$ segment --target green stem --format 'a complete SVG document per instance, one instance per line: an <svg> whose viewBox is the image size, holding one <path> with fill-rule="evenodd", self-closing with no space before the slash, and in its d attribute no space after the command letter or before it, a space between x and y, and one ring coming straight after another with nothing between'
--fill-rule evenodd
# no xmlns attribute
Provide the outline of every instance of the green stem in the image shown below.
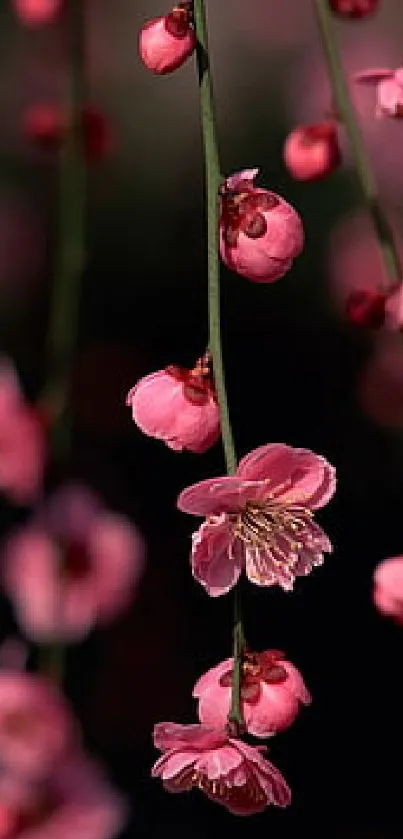
<svg viewBox="0 0 403 839"><path fill-rule="evenodd" d="M56 419L53 442L53 455L67 454L71 433L69 417L67 412L69 400L71 369L77 340L80 285L85 256L86 173L83 145L82 114L85 101L84 13L82 0L68 0L66 11L69 42L69 93L67 106L68 124L64 143L60 153L59 178L59 224L55 276L50 310L47 346L48 371L42 401Z"/></svg>
<svg viewBox="0 0 403 839"><path fill-rule="evenodd" d="M204 152L207 217L208 293L209 327L209 347L212 357L215 384L220 411L222 439L228 475L234 474L237 466L237 460L229 413L223 361L221 337L220 302L219 218L219 188L223 179L221 173L211 71L210 67L206 13L204 0L194 0L193 9L195 30L197 37L197 64L199 80L201 121ZM231 706L228 720L231 731L236 734L240 734L244 728L244 723L241 702L241 682L242 658L244 643L241 609L241 596L239 583L234 592L233 648L234 664Z"/></svg>
<svg viewBox="0 0 403 839"><path fill-rule="evenodd" d="M60 154L59 173L59 223L55 275L50 311L46 350L47 356L47 377L41 400L43 407L48 410L53 421L51 446L54 459L68 456L70 445L71 429L69 403L71 373L77 339L80 290L80 283L84 265L85 251L86 172L83 142L83 109L85 102L85 44L84 7L83 0L68 0L66 7L66 21L68 36L69 88L67 107L67 131ZM58 683L63 683L65 652L63 645L56 643L45 647L40 652L40 669Z"/></svg>
<svg viewBox="0 0 403 839"><path fill-rule="evenodd" d="M209 328L209 349L212 355L214 376L221 418L221 432L228 474L234 474L237 462L232 430L229 415L222 351L220 317L220 272L219 249L219 197L218 190L223 179L221 175L212 82L209 57L207 25L204 0L194 0L194 21L197 38L197 64L199 80L201 120L204 154L207 215L207 232Z"/></svg>
<svg viewBox="0 0 403 839"><path fill-rule="evenodd" d="M314 0L316 16L333 92L334 102L337 113L343 121L350 143L354 159L356 171L367 208L371 216L382 254L386 275L393 285L399 283L402 279L402 268L391 228L381 204L369 157L367 153L344 73L334 31L332 15L328 0Z"/></svg>

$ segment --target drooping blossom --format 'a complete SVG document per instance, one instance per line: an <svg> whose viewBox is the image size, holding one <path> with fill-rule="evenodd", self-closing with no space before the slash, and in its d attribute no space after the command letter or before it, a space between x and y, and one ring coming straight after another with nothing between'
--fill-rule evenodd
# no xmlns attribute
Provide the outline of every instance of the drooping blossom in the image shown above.
<svg viewBox="0 0 403 839"><path fill-rule="evenodd" d="M253 451L241 460L234 476L208 479L187 488L179 496L177 504L181 511L206 518L200 528L193 534L191 560L193 575L205 588L210 596L219 596L228 592L237 582L244 568L250 581L260 586L280 585L284 590L292 590L296 576L309 574L313 567L323 563L323 553L333 550L329 539L313 518L314 511L324 506L334 494L336 483L335 470L326 459L308 450L293 448L284 444L268 444Z"/></svg>
<svg viewBox="0 0 403 839"><path fill-rule="evenodd" d="M80 487L69 487L58 492L28 525L11 537L6 544L3 562L3 582L7 593L13 603L19 623L29 637L39 642L58 640L73 642L85 637L94 626L108 624L128 605L137 586L144 564L144 552L142 540L136 528L124 517L106 510L96 496Z"/></svg>
<svg viewBox="0 0 403 839"><path fill-rule="evenodd" d="M22 23L33 26L45 24L54 20L61 9L63 4L63 0L13 0L13 5L16 13Z"/></svg>
<svg viewBox="0 0 403 839"><path fill-rule="evenodd" d="M379 4L379 0L330 0L330 6L334 12L343 17L354 18L358 19L374 13L377 9Z"/></svg>
<svg viewBox="0 0 403 839"><path fill-rule="evenodd" d="M158 74L167 74L177 69L190 57L196 47L196 36L192 23L191 2L183 2L176 5L168 15L149 21L142 29L139 36L139 53L143 62L148 69Z"/></svg>
<svg viewBox="0 0 403 839"><path fill-rule="evenodd" d="M396 556L385 560L378 565L374 573L374 584L373 597L376 608L384 615L393 619L399 624L403 626L403 556Z"/></svg>
<svg viewBox="0 0 403 839"><path fill-rule="evenodd" d="M220 251L223 261L230 269L255 282L270 283L283 277L290 269L294 259L303 251L304 235L301 218L291 205L278 195L272 192L255 186L254 182L259 169L243 170L227 178L220 189L221 210L220 215Z"/></svg>
<svg viewBox="0 0 403 839"><path fill-rule="evenodd" d="M23 804L12 806L0 798L0 834L3 839L66 839L70 837L77 839L112 839L124 828L127 817L127 807L121 796L111 787L100 767L87 759L84 755L77 753L56 766L54 772L39 785L29 804Z"/></svg>
<svg viewBox="0 0 403 839"><path fill-rule="evenodd" d="M276 767L262 757L261 751L262 747L251 747L242 741L228 736L224 730L215 730L203 725L180 725L172 723L160 723L154 727L154 745L164 753L153 766L152 776L161 778L167 791L176 793L198 788L212 800L224 806L231 812L238 815L250 815L261 812L270 804L283 807L290 803L291 793L283 777Z"/></svg>
<svg viewBox="0 0 403 839"><path fill-rule="evenodd" d="M386 292L378 292L363 288L350 293L346 302L346 313L348 321L355 326L370 328L379 328L384 324L385 318L385 310L387 298Z"/></svg>
<svg viewBox="0 0 403 839"><path fill-rule="evenodd" d="M290 133L285 142L283 154L286 167L293 178L303 181L309 181L322 178L334 171L339 165L341 161L341 154L339 146L337 125L332 119L322 123L299 126Z"/></svg>
<svg viewBox="0 0 403 839"><path fill-rule="evenodd" d="M8 360L0 358L0 489L13 504L30 504L38 494L42 482L45 458L45 427L38 412L26 403L20 388L15 370Z"/></svg>
<svg viewBox="0 0 403 839"><path fill-rule="evenodd" d="M35 103L27 109L24 115L23 128L25 136L43 151L56 151L60 149L66 136L69 123L69 118L67 112L52 103ZM82 138L85 157L88 163L95 163L104 159L110 151L112 146L112 139L110 125L102 113L93 107L87 106L82 110Z"/></svg>
<svg viewBox="0 0 403 839"><path fill-rule="evenodd" d="M376 68L365 70L355 75L355 81L361 84L376 85L376 103L375 114L377 117L388 116L398 118L403 117L403 66L396 69Z"/></svg>
<svg viewBox="0 0 403 839"><path fill-rule="evenodd" d="M37 783L54 770L77 743L78 735L75 722L64 698L51 683L40 676L11 670L0 670L0 756L2 771L0 775L0 799L4 800L6 786L8 791L18 783Z"/></svg>
<svg viewBox="0 0 403 839"><path fill-rule="evenodd" d="M126 399L126 405L131 407L133 420L144 433L163 441L170 448L176 451L188 450L197 453L203 453L217 441L220 435L220 417L208 354L197 361L195 367L191 370L175 366L171 366L142 378L129 392Z"/></svg>
<svg viewBox="0 0 403 839"><path fill-rule="evenodd" d="M294 721L299 711L301 703L310 704L311 697L297 668L279 651L269 650L259 653L247 651L243 657L241 677L241 699L243 716L247 731L257 737L268 737L289 727ZM225 728L230 710L233 672L233 657L208 670L196 683L193 690L193 696L199 699L198 713L201 723L214 728Z"/></svg>

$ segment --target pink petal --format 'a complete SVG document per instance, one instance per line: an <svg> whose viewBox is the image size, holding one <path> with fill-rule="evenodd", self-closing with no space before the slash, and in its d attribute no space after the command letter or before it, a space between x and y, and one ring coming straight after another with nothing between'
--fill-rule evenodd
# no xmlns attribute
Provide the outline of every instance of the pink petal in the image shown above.
<svg viewBox="0 0 403 839"><path fill-rule="evenodd" d="M360 72L354 75L354 81L358 83L369 84L376 84L385 79L393 78L395 72L391 69L385 68L372 68Z"/></svg>
<svg viewBox="0 0 403 839"><path fill-rule="evenodd" d="M254 500L256 493L256 482L243 480L237 477L225 477L207 479L191 486L182 491L177 500L177 506L183 512L199 516L217 515L227 512L234 512L243 508L248 500Z"/></svg>
<svg viewBox="0 0 403 839"><path fill-rule="evenodd" d="M227 775L241 765L243 761L243 757L241 753L230 744L222 746L218 749L209 750L198 756L195 766L195 770L201 772L206 775L209 780L217 780Z"/></svg>
<svg viewBox="0 0 403 839"><path fill-rule="evenodd" d="M192 537L192 554L191 558L193 575L196 580L203 585L209 595L215 597L228 593L237 583L243 567L243 551L242 546L238 539L233 539L232 528L225 514L205 521Z"/></svg>
<svg viewBox="0 0 403 839"><path fill-rule="evenodd" d="M156 748L162 751L191 749L191 751L199 749L216 748L226 742L227 738L225 732L218 731L214 731L209 727L200 724L184 725L168 722L155 724L153 734L154 744Z"/></svg>
<svg viewBox="0 0 403 839"><path fill-rule="evenodd" d="M225 728L230 708L231 696L231 688L216 685L215 689L207 690L201 697L198 706L198 714L200 722L211 727L220 729Z"/></svg>
<svg viewBox="0 0 403 839"><path fill-rule="evenodd" d="M312 703L312 697L306 686L301 674L299 671L291 662L282 660L281 665L287 671L287 679L282 684L285 690L291 691L294 696L303 704L308 705Z"/></svg>
<svg viewBox="0 0 403 839"><path fill-rule="evenodd" d="M291 693L284 689L282 685L269 685L263 682L261 684L261 693L258 702L252 705L244 702L244 714L248 732L257 737L268 737L287 728L293 723L297 716L299 711L299 702Z"/></svg>
<svg viewBox="0 0 403 839"><path fill-rule="evenodd" d="M220 677L232 669L233 663L233 658L228 658L209 670L198 679L193 689L192 696L198 698L207 690L211 689L213 687L215 688Z"/></svg>
<svg viewBox="0 0 403 839"><path fill-rule="evenodd" d="M403 89L396 81L394 78L381 82L377 91L377 105L380 110L390 116L396 116L398 106L403 104Z"/></svg>
<svg viewBox="0 0 403 839"><path fill-rule="evenodd" d="M240 186L241 188L245 181L250 182L252 185L259 172L259 168L254 168L252 169L243 170L230 176L225 180L225 184L228 189L231 190L237 191Z"/></svg>
<svg viewBox="0 0 403 839"><path fill-rule="evenodd" d="M312 509L317 509L325 505L333 495L336 487L335 469L326 459L309 450L293 448L284 444L268 444L253 451L240 461L237 471L237 476L247 481L265 481L267 488L267 497L276 499L289 504L302 504Z"/></svg>

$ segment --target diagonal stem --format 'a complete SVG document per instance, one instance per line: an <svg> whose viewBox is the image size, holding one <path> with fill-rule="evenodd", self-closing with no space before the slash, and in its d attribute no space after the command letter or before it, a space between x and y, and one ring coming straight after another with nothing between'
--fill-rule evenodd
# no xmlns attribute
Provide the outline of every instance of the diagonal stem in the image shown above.
<svg viewBox="0 0 403 839"><path fill-rule="evenodd" d="M334 29L332 15L328 0L314 0L314 5L316 17L333 93L334 103L337 113L342 119L351 146L357 175L365 203L372 220L375 231L380 247L385 268L386 275L393 286L402 281L402 268L392 230L381 204L375 179L354 108L343 69Z"/></svg>

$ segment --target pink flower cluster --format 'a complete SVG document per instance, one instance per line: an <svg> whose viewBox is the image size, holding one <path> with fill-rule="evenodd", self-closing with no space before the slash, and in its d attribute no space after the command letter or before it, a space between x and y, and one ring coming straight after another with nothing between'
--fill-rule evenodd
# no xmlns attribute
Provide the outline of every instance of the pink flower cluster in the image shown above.
<svg viewBox="0 0 403 839"><path fill-rule="evenodd" d="M101 769L82 752L78 727L65 700L55 687L41 677L4 669L0 674L0 750L2 770L0 780L0 831L3 839L64 839L68 836L75 836L79 839L110 839L123 828L126 818L126 806L120 796L111 788Z"/></svg>
<svg viewBox="0 0 403 839"><path fill-rule="evenodd" d="M28 637L38 642L56 641L75 642L85 637L94 627L108 623L127 607L139 582L144 564L144 546L137 529L122 516L106 511L97 497L89 491L78 486L71 486L61 490L34 516L30 523L9 538L4 549L2 573L4 587L14 606L19 623Z"/></svg>

